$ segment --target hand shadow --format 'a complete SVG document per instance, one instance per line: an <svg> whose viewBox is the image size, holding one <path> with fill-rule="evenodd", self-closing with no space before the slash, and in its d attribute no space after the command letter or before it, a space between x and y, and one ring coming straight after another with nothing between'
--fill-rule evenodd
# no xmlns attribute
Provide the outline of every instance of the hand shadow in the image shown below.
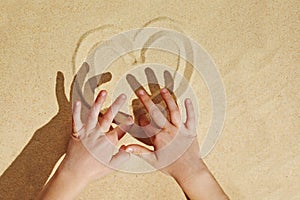
<svg viewBox="0 0 300 200"><path fill-rule="evenodd" d="M45 125L37 130L31 139L22 151L0 177L0 199L35 199L50 175L54 166L58 160L66 151L67 146L72 129L72 101L68 101L65 92L63 72L58 72L56 78L56 96L59 109L57 114ZM84 86L84 95L89 96L93 95L94 89L100 85L111 80L111 73L103 73L105 74L98 75L89 79ZM87 63L84 63L75 77L72 82L70 92L71 90L70 98L71 96L73 101L82 97L81 91L76 94L72 93L74 85L82 89L85 77L89 70ZM82 109L88 109L88 105L84 105Z"/></svg>
<svg viewBox="0 0 300 200"><path fill-rule="evenodd" d="M152 100L158 107L164 115L169 122L170 120L170 115L166 105L160 93L161 89L156 76L153 70L149 67L145 69L146 78L147 76L148 87L151 93L152 94L148 94ZM133 99L132 104L133 113L134 117L135 124L143 128L141 129L148 128L155 128L155 124L151 124L151 120L147 111L141 101L137 98L138 99ZM176 97L174 94L174 80L169 71L164 71L165 88L167 88L175 99L176 101ZM148 145L153 145L151 141L151 137L147 136L144 131L139 131L139 134L135 133L137 129L132 131L131 128L128 132L132 135L138 140ZM142 89L146 91L145 89L137 80L132 74L128 74L126 78L132 90L137 94L138 90Z"/></svg>

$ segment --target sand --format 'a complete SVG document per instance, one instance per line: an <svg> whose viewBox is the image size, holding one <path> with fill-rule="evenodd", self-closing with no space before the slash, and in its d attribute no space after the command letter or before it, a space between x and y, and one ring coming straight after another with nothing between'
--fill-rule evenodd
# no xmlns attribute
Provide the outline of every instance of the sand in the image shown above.
<svg viewBox="0 0 300 200"><path fill-rule="evenodd" d="M0 199L33 199L49 176L57 160L63 155L71 124L70 115L71 105L69 101L70 87L74 74L87 55L88 51L92 46L115 33L141 27L150 22L150 26L155 26L182 30L206 49L216 63L226 90L226 117L222 133L215 147L204 160L231 199L299 199L300 172L299 167L300 118L299 93L300 84L299 49L299 1L213 1L161 1L108 1L104 2L90 1L78 1L74 3L39 1L28 3L21 1L0 1L0 29L1 33L0 86L1 97L0 110L2 114L0 120ZM79 199L186 199L174 180L159 172L144 174L130 174L117 172L92 183L80 194ZM203 94L198 93L200 107L203 111L202 121L199 126L199 142L201 142L210 120L209 98L204 86L196 86L194 77L190 82L196 87L203 87ZM111 72L117 78L121 73L112 67ZM171 57L168 64L173 65ZM153 60L160 61L154 55ZM130 69L129 65L123 69Z"/></svg>

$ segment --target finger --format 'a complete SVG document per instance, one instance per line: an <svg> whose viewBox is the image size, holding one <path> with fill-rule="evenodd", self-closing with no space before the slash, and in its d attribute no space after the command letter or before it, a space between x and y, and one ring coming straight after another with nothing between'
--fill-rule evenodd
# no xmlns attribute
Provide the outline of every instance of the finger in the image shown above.
<svg viewBox="0 0 300 200"><path fill-rule="evenodd" d="M110 161L110 163L109 163L112 168L116 168L118 167L125 162L130 159L130 153L126 152L124 148L125 147L121 147L118 152L114 155L112 157Z"/></svg>
<svg viewBox="0 0 300 200"><path fill-rule="evenodd" d="M193 106L192 102L189 98L185 100L185 104L186 114L187 117L186 118L185 126L190 130L195 130L196 125L194 124L196 123L195 120L195 115Z"/></svg>
<svg viewBox="0 0 300 200"><path fill-rule="evenodd" d="M142 85L138 82L134 76L130 74L129 73L126 77L126 79L129 84L131 88L135 93L136 95L137 93L137 91L141 89L143 89L145 92L145 90Z"/></svg>
<svg viewBox="0 0 300 200"><path fill-rule="evenodd" d="M62 72L58 71L57 73L56 80L56 94L57 100L59 107L59 109L66 108L66 107L69 103L65 93L64 80L64 76Z"/></svg>
<svg viewBox="0 0 300 200"><path fill-rule="evenodd" d="M154 142L154 136L158 134L160 131L161 133L161 128L157 127L157 125L152 121L147 125L142 127L142 129L143 129L145 133L151 141L153 144Z"/></svg>
<svg viewBox="0 0 300 200"><path fill-rule="evenodd" d="M121 124L126 121L128 117L131 117L132 119L132 116L128 114L121 111L119 111L116 115L113 121L113 123L117 124L117 125ZM103 114L102 115L103 117Z"/></svg>
<svg viewBox="0 0 300 200"><path fill-rule="evenodd" d="M111 124L116 115L124 103L125 103L126 99L126 95L124 94L122 94L118 96L112 104L103 115L101 118L99 123L100 127L100 128L103 132L107 132L108 131Z"/></svg>
<svg viewBox="0 0 300 200"><path fill-rule="evenodd" d="M161 91L163 98L167 105L167 107L169 111L172 124L173 124L178 127L181 125L181 117L179 109L173 97L170 93L166 88L163 88Z"/></svg>
<svg viewBox="0 0 300 200"><path fill-rule="evenodd" d="M129 134L130 132L130 135L138 139L143 138L147 138L149 137L145 132L142 127L141 127L135 123L134 122L128 131Z"/></svg>
<svg viewBox="0 0 300 200"><path fill-rule="evenodd" d="M146 67L145 72L147 78L148 86L150 90L153 102L156 104L162 101L162 98L160 94L160 86L159 86L157 78L154 72L151 68L147 68Z"/></svg>
<svg viewBox="0 0 300 200"><path fill-rule="evenodd" d="M88 118L87 120L87 124L86 126L87 130L91 130L91 129L95 128L98 122L98 116L100 112L102 106L104 102L107 95L107 92L103 90L101 90L98 95L94 103L89 112Z"/></svg>
<svg viewBox="0 0 300 200"><path fill-rule="evenodd" d="M126 120L126 121L123 122L117 126L114 130L114 131L117 135L118 136L118 140L120 140L131 127L133 123L133 121L132 117L128 117Z"/></svg>
<svg viewBox="0 0 300 200"><path fill-rule="evenodd" d="M129 144L131 145L127 145L125 149L128 153L131 153L138 156L142 158L149 163L153 165L157 160L154 151L151 150L143 146L136 144Z"/></svg>
<svg viewBox="0 0 300 200"><path fill-rule="evenodd" d="M164 71L164 73L165 87L171 92L169 93L173 93L174 87L174 80L170 72L168 71Z"/></svg>
<svg viewBox="0 0 300 200"><path fill-rule="evenodd" d="M82 102L79 101L75 102L75 103L73 107L73 133L75 133L79 132L79 131L83 126L83 124L81 120L81 103Z"/></svg>
<svg viewBox="0 0 300 200"><path fill-rule="evenodd" d="M150 115L152 121L153 120L156 124L157 126L161 128L165 127L168 123L168 122L163 114L158 107L157 107L146 93L144 90L139 90L138 92L138 96L145 107Z"/></svg>

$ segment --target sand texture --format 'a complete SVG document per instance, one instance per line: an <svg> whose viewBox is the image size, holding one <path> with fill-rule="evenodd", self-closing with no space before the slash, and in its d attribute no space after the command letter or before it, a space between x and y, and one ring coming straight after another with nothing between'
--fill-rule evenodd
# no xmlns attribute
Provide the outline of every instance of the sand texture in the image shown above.
<svg viewBox="0 0 300 200"><path fill-rule="evenodd" d="M174 1L164 0L142 1L88 1L82 0L71 3L64 1L9 1L1 0L0 5L0 113L0 199L34 199L49 176L56 162L64 154L71 127L71 117L70 88L74 74L93 46L116 33L145 26L154 26L182 30L206 49L216 63L226 90L226 117L222 134L215 147L204 160L231 199L270 199L275 200L284 199L295 200L300 199L300 144L300 58L299 45L300 25L300 1L296 0L273 1L269 0L243 1L234 0L202 1ZM89 184L77 199L185 199L184 195L174 180L159 172L144 174L131 174L116 172L102 179ZM198 87L202 92L197 94L201 111L201 122L199 126L199 142L201 142L209 125L211 112L208 92L200 78L194 76L190 79L192 87ZM131 69L131 58L126 58L127 65L120 67L118 62L110 68L114 81ZM170 56L159 56L149 53L148 59L157 62L163 61L169 65L176 65L177 60ZM105 87L109 89L114 84L108 83Z"/></svg>

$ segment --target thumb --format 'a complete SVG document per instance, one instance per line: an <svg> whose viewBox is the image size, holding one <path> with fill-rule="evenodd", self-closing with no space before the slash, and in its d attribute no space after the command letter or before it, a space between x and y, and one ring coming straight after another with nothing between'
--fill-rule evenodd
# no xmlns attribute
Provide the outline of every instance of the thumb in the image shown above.
<svg viewBox="0 0 300 200"><path fill-rule="evenodd" d="M143 146L136 144L131 144L124 147L125 151L131 153L140 157L149 163L153 165L154 165L157 160L156 157L155 152Z"/></svg>
<svg viewBox="0 0 300 200"><path fill-rule="evenodd" d="M111 160L109 164L110 164L111 167L115 169L116 168L130 159L130 153L126 152L125 150L120 148L118 152L114 155L113 155Z"/></svg>
<svg viewBox="0 0 300 200"><path fill-rule="evenodd" d="M114 130L118 137L118 139L119 141L132 126L134 122L133 121L132 117L130 116L127 117L127 118L123 120L123 122L118 125Z"/></svg>

